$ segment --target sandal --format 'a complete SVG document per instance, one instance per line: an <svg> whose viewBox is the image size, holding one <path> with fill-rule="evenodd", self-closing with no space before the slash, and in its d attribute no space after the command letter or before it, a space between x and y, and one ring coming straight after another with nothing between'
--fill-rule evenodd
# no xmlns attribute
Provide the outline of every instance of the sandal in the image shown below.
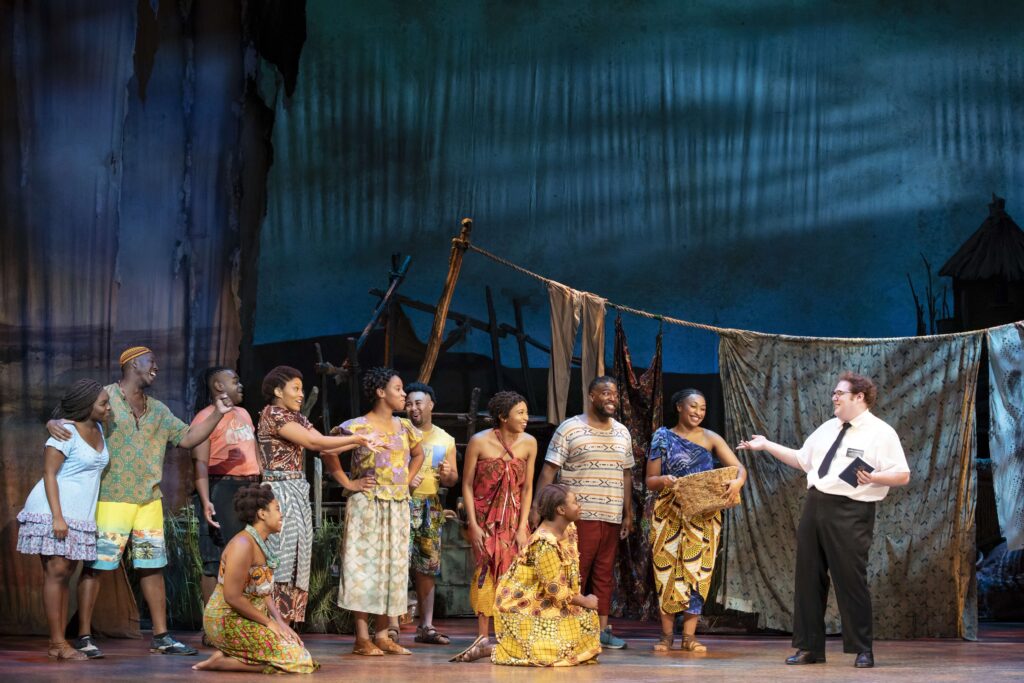
<svg viewBox="0 0 1024 683"><path fill-rule="evenodd" d="M389 627L387 630L387 636L395 643L400 643L400 629L396 627Z"/></svg>
<svg viewBox="0 0 1024 683"><path fill-rule="evenodd" d="M384 652L374 644L372 640L357 637L354 644L353 650L353 654L367 656L383 656Z"/></svg>
<svg viewBox="0 0 1024 683"><path fill-rule="evenodd" d="M401 646L395 642L389 637L385 636L384 638L376 638L374 643L384 654L393 655L412 655L411 651Z"/></svg>
<svg viewBox="0 0 1024 683"><path fill-rule="evenodd" d="M447 635L439 633L433 625L420 625L417 629L414 641L420 643L446 645L450 643L450 639Z"/></svg>
<svg viewBox="0 0 1024 683"><path fill-rule="evenodd" d="M670 632L671 633L663 633L657 642L653 645L652 650L655 652L667 652L671 650L674 639L674 634Z"/></svg>
<svg viewBox="0 0 1024 683"><path fill-rule="evenodd" d="M684 651L696 653L706 653L708 648L694 638L696 636L688 635L684 635L681 645L681 649Z"/></svg>
<svg viewBox="0 0 1024 683"><path fill-rule="evenodd" d="M61 661L80 661L88 659L87 655L74 648L66 641L61 641L57 642L49 642L47 653L49 658Z"/></svg>
<svg viewBox="0 0 1024 683"><path fill-rule="evenodd" d="M490 656L494 646L490 641L489 636L479 636L470 646L448 661L455 662L466 663L475 661L482 658Z"/></svg>

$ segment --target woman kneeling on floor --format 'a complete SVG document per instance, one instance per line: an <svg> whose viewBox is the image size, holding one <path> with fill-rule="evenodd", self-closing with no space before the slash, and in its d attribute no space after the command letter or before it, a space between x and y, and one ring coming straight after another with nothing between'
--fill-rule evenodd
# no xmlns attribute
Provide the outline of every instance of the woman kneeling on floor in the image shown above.
<svg viewBox="0 0 1024 683"><path fill-rule="evenodd" d="M495 629L498 642L492 653L492 662L496 664L535 666L570 666L595 660L601 649L599 638L600 628L596 610L597 596L580 594L579 557L575 524L581 510L575 495L564 485L554 484L545 487L539 495L537 506L542 522L497 585L495 610Z"/></svg>
<svg viewBox="0 0 1024 683"><path fill-rule="evenodd" d="M279 504L269 486L254 484L239 490L234 498L235 513L248 526L230 541L222 554L217 585L204 611L204 628L208 641L219 650L211 657L192 668L199 670L240 671L271 673L311 673L320 667L305 648L300 638L285 622L271 597L277 560L266 546L267 536L281 531L282 516Z"/></svg>

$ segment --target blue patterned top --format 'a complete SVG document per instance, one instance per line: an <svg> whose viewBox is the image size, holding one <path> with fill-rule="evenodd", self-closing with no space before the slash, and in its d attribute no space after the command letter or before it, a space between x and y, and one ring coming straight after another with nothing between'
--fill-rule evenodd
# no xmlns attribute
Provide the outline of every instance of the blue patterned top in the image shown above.
<svg viewBox="0 0 1024 683"><path fill-rule="evenodd" d="M648 460L662 460L661 469L661 474L681 477L714 469L714 464L711 452L705 448L680 436L667 427L661 427L653 435L648 454Z"/></svg>

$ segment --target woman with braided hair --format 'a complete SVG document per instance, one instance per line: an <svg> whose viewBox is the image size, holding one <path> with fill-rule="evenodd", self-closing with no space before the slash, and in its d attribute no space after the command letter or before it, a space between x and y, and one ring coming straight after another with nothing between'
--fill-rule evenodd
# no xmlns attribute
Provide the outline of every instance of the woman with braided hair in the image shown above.
<svg viewBox="0 0 1024 683"><path fill-rule="evenodd" d="M110 414L109 396L99 383L89 379L82 379L72 385L53 414L54 419L70 420L65 426L71 433L70 440L47 439L44 451L44 475L31 492L17 518L20 524L17 546L18 552L40 555L44 572L43 600L50 636L48 656L60 660L85 660L86 655L73 648L63 637L67 620L69 581L79 562L96 560L96 510L101 475L110 460L101 424Z"/></svg>
<svg viewBox="0 0 1024 683"><path fill-rule="evenodd" d="M383 367L368 369L362 379L363 391L372 408L365 415L343 422L340 428L385 444L377 454L366 448L358 448L352 455L352 478L373 480L373 485L360 491L349 491L345 514L345 533L341 553L341 570L338 605L354 613L356 636L353 654L376 656L387 654L407 655L412 653L397 643L389 630L389 617L405 614L408 605L410 521L410 486L422 466L424 456L420 443L423 435L408 419L395 417L395 412L404 410L406 395L401 378L394 369ZM376 615L376 635L370 640L368 618L370 614ZM324 458L328 467L341 470L338 461Z"/></svg>

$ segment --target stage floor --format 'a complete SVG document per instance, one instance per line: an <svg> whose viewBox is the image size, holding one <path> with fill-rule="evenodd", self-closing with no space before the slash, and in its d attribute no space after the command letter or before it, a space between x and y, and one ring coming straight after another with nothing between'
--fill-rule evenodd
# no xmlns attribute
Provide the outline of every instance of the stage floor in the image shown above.
<svg viewBox="0 0 1024 683"><path fill-rule="evenodd" d="M597 664L557 670L529 669L530 681L651 681L691 678L702 682L725 681L897 681L932 683L973 680L987 682L1024 680L1024 624L982 624L978 642L952 640L879 641L875 645L876 668L868 670L853 669L853 655L844 655L839 638L829 638L826 664L794 667L783 663L792 650L788 637L701 636L710 652L702 656L679 652L653 654L650 649L658 631L654 624L612 620L618 635L628 638L629 648L617 651L605 650ZM517 667L494 666L485 660L470 664L450 664L446 660L471 642L476 622L468 619L440 620L438 628L454 637L449 646L429 646L412 643L412 628L404 627L401 641L415 653L410 657L393 656L369 658L351 655L352 636L309 635L304 641L323 668L309 681L398 680L420 683L466 681L518 681L528 671ZM103 639L99 643L106 653L105 659L69 664L55 664L45 657L46 638L0 636L0 670L3 683L31 681L77 680L128 681L224 680L228 681L267 680L265 676L193 672L189 667L210 653L202 647L199 657L177 657L148 654L148 640ZM199 634L177 634L181 639L199 648Z"/></svg>

